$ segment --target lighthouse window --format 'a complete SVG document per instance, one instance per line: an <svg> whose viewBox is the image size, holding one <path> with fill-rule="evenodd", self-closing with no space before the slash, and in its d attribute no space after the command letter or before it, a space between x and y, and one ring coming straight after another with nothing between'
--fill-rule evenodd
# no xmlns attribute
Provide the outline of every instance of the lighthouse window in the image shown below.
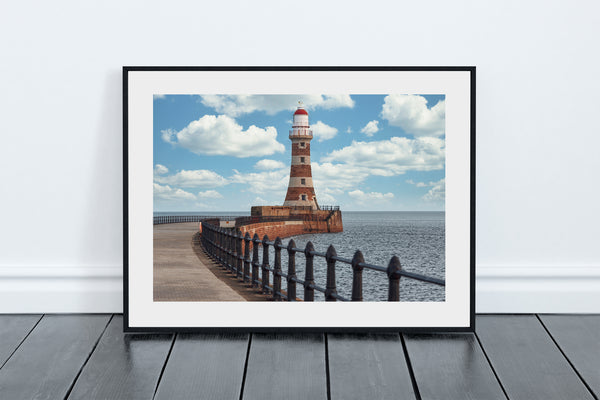
<svg viewBox="0 0 600 400"><path fill-rule="evenodd" d="M306 184L306 182L305 178L301 178L301 184L304 185Z"/></svg>
<svg viewBox="0 0 600 400"><path fill-rule="evenodd" d="M303 194L302 196L302 200L306 200L306 195Z"/></svg>
<svg viewBox="0 0 600 400"><path fill-rule="evenodd" d="M300 142L300 147L304 148L305 146L305 142Z"/></svg>
<svg viewBox="0 0 600 400"><path fill-rule="evenodd" d="M305 157L300 157L300 161L301 163L305 163Z"/></svg>

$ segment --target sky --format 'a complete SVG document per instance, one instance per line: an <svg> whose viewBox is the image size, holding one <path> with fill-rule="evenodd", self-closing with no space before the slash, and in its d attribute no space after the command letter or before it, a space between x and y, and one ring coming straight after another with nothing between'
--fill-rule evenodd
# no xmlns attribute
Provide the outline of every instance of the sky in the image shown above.
<svg viewBox="0 0 600 400"><path fill-rule="evenodd" d="M301 100L307 110L313 135L311 146L312 177L319 205L339 205L343 211L443 211L445 196L445 95L305 95L155 95L153 101L154 211L181 211L204 212L230 211L249 212L252 205L283 205L288 184L291 158L291 142L288 137L293 113Z"/></svg>

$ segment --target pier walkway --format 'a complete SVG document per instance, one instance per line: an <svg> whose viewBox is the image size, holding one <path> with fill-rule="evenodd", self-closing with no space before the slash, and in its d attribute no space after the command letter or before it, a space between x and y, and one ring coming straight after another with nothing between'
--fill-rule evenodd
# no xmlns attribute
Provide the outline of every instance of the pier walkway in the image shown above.
<svg viewBox="0 0 600 400"><path fill-rule="evenodd" d="M192 237L198 230L198 222L182 223L154 225L154 301L246 301L243 297L215 275L206 263L211 261L203 260L195 253L192 244Z"/></svg>

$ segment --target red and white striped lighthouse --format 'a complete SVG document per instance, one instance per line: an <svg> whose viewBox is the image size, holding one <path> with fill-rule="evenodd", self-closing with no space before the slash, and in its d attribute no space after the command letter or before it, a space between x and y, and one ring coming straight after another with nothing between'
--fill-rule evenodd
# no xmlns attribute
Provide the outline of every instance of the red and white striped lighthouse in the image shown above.
<svg viewBox="0 0 600 400"><path fill-rule="evenodd" d="M292 153L290 177L286 196L284 206L310 206L314 211L319 209L313 185L311 168L310 151L310 142L313 137L309 124L308 117L308 113L303 107L300 101L299 105L293 116L293 126L289 133L289 137L292 143Z"/></svg>

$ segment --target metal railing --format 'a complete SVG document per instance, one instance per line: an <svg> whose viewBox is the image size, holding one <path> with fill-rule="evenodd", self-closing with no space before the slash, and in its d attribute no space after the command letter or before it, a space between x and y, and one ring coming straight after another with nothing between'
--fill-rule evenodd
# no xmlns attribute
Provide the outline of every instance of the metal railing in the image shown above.
<svg viewBox="0 0 600 400"><path fill-rule="evenodd" d="M335 206L323 205L325 206L320 206L320 210L331 211L336 211L340 210L340 208L339 206Z"/></svg>
<svg viewBox="0 0 600 400"><path fill-rule="evenodd" d="M294 128L296 129L289 130L289 136L292 137L304 136L308 136L312 137L313 133L314 132L310 129L304 128Z"/></svg>
<svg viewBox="0 0 600 400"><path fill-rule="evenodd" d="M292 238L285 247L279 237L271 242L266 234L261 240L256 233L251 239L249 232L243 237L240 230L221 228L206 220L202 224L202 234L200 240L208 255L237 277L265 294L270 294L274 300L297 301L297 285L303 287L303 301L314 301L315 291L323 293L326 301L363 301L363 280L362 275L364 269L372 270L387 274L388 280L388 301L400 301L399 281L403 277L440 286L445 286L444 280L402 270L398 256L392 256L387 268L365 262L361 251L356 251L352 259L339 257L333 245L329 246L326 253L317 252L309 241L304 249L297 248ZM336 284L336 263L351 265L353 271L351 299L338 295ZM327 268L325 288L316 284L314 276L314 257L321 257L326 260ZM305 260L305 270L304 279L300 279L296 274L296 253L304 254ZM288 257L288 273L282 272L281 254L282 250L286 250ZM269 259L269 246L274 248L274 258L272 266ZM287 284L285 293L282 289L283 278ZM259 249L262 245L262 260L259 256ZM271 285L270 274L274 275ZM249 256L252 249L252 257Z"/></svg>
<svg viewBox="0 0 600 400"><path fill-rule="evenodd" d="M177 223L196 222L200 222L204 220L211 219L224 220L229 221L233 221L240 216L204 216L199 215L193 216L188 215L176 216L153 216L153 225L164 224Z"/></svg>

